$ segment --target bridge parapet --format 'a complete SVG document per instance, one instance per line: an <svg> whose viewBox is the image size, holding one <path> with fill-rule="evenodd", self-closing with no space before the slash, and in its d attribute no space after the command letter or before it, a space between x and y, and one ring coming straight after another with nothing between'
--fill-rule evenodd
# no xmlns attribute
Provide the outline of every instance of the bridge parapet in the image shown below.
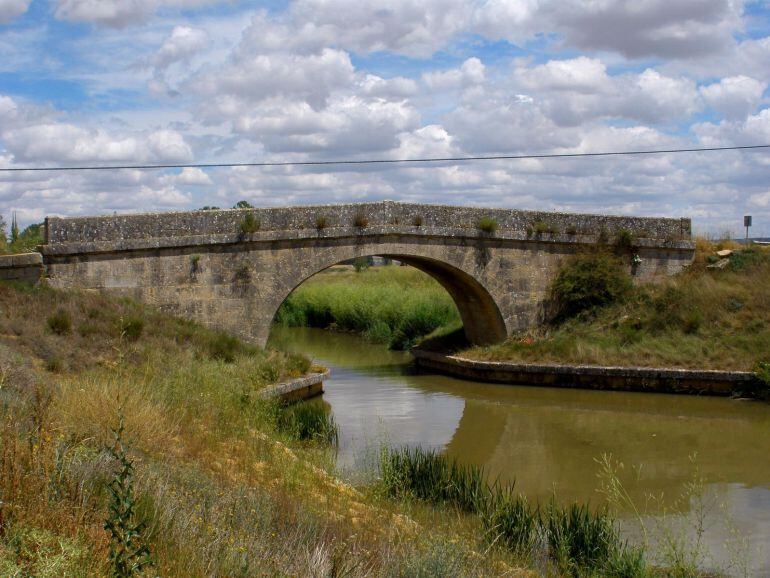
<svg viewBox="0 0 770 578"><path fill-rule="evenodd" d="M416 204L385 201L371 203L307 206L278 208L215 210L92 217L46 218L46 252L56 253L55 247L68 245L78 252L116 250L240 242L247 236L249 240L334 236L404 233L432 236L493 237L504 239L594 243L604 235L610 243L621 231L627 231L643 246L686 248L691 247L691 221L685 218L630 217ZM253 214L253 231L245 235L241 227L247 214ZM479 226L483 218L492 221L496 227L495 232L485 232Z"/></svg>

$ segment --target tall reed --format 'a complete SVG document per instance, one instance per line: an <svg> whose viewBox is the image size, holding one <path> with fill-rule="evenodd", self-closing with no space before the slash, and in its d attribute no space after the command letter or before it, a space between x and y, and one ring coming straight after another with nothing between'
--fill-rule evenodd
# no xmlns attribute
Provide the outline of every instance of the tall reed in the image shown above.
<svg viewBox="0 0 770 578"><path fill-rule="evenodd" d="M541 514L540 507L530 505L524 496L515 493L513 484L487 484L484 469L477 466L460 464L455 460L429 449L403 447L394 449L386 448L382 450L380 462L381 483L390 496L402 498L413 498L437 504L451 504L466 512L478 516L489 544L502 546L521 556L530 557L537 553L539 547L567 575L593 575L600 570L602 576L642 577L646 575L643 550L630 548L621 539L614 520L605 509L594 512L586 505L574 504L565 508L552 501Z"/></svg>

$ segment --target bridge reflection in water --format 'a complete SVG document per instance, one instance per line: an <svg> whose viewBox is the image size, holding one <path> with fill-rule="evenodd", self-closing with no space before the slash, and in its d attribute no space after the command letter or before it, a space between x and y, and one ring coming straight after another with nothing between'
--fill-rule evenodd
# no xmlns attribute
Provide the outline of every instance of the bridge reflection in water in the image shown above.
<svg viewBox="0 0 770 578"><path fill-rule="evenodd" d="M689 500L677 500L696 471L705 479L714 522L730 511L737 525L754 544L770 544L770 416L766 406L718 398L543 388L483 384L430 374L414 374L406 353L388 351L382 346L368 344L358 337L319 330L275 327L271 338L273 344L303 352L332 368L332 378L326 385L325 401L329 403L342 430L338 464L349 475L373 466L377 448L383 441L395 445L408 444L441 449L465 462L483 465L491 477L516 482L516 487L532 499L547 500L555 492L560 500L600 502L597 459L606 453L625 465L620 475L633 500L654 515L665 509L686 514L692 504ZM715 528L708 538L718 553L728 531ZM764 552L755 562L756 571L770 570L770 554ZM650 502L649 495L663 495L663 500Z"/></svg>

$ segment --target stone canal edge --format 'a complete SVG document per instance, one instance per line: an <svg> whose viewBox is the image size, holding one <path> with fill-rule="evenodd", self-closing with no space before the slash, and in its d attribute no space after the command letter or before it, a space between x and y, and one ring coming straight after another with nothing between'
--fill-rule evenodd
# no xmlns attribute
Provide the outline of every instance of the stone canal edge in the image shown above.
<svg viewBox="0 0 770 578"><path fill-rule="evenodd" d="M505 384L602 390L729 396L748 389L758 380L753 372L739 371L695 370L668 368L630 367L553 364L539 364L479 361L415 348L411 350L418 367L470 380Z"/></svg>
<svg viewBox="0 0 770 578"><path fill-rule="evenodd" d="M322 370L324 371L311 373L289 380L268 386L260 391L259 396L264 399L277 398L286 403L293 403L314 397L323 393L323 381L329 378L331 372L327 369Z"/></svg>

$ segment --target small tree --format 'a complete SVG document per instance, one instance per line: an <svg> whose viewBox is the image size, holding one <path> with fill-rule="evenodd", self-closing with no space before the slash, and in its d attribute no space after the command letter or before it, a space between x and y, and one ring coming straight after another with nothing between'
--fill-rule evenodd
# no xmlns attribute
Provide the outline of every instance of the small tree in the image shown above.
<svg viewBox="0 0 770 578"><path fill-rule="evenodd" d="M240 200L232 207L235 209L242 209L255 208L248 201L244 200Z"/></svg>
<svg viewBox="0 0 770 578"><path fill-rule="evenodd" d="M134 464L127 456L123 441L124 419L121 413L118 429L113 429L114 445L108 450L119 466L108 486L110 496L109 515L104 527L110 532L110 542L109 555L111 576L118 578L128 578L140 572L145 567L151 564L150 551L144 540L145 521L137 521L136 506L133 484Z"/></svg>

